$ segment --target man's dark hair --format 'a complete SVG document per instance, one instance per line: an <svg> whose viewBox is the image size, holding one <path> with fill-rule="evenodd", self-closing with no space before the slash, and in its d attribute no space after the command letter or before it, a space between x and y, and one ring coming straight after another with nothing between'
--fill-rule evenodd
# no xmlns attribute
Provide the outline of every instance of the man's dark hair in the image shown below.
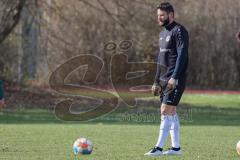
<svg viewBox="0 0 240 160"><path fill-rule="evenodd" d="M161 4L157 6L157 9L159 9L163 11L166 11L168 13L173 12L174 14L174 9L172 5L168 2L162 2Z"/></svg>

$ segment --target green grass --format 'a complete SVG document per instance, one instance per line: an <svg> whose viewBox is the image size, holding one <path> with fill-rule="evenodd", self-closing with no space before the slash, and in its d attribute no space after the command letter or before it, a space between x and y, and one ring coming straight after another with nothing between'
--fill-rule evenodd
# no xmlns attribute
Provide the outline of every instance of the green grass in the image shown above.
<svg viewBox="0 0 240 160"><path fill-rule="evenodd" d="M214 94L185 94L180 102L190 104L194 106L215 106L218 108L239 108L240 104L240 95L236 94L231 95L225 94L218 94L220 95Z"/></svg>
<svg viewBox="0 0 240 160"><path fill-rule="evenodd" d="M132 108L121 106L114 112L89 122L65 122L57 120L52 111L40 109L27 109L23 107L17 110L7 109L3 112L0 112L0 160L26 160L30 159L35 160L78 160L131 160L154 159L173 160L177 159L186 160L234 160L240 159L235 150L235 146L240 137L240 108L240 95L213 95L185 94L182 100L179 112L182 124L181 131L181 143L183 150L183 156L179 157L171 157L151 158L143 156L155 143L158 135L159 125L159 119L158 112L159 104L151 101L145 103L139 102L137 106ZM93 141L94 145L94 150L92 154L87 156L74 156L72 150L73 141L79 137L87 137ZM170 147L169 140L165 147Z"/></svg>
<svg viewBox="0 0 240 160"><path fill-rule="evenodd" d="M11 125L1 125L0 150L0 159L19 160L26 160L30 159L35 160L43 160L47 159L51 160L56 159L63 159L67 160L74 159L89 160L93 159L100 160L127 160L158 159L160 158L147 158L142 155L151 148L155 143L158 132L158 125L119 125L97 124L46 124L41 124L35 125L31 124ZM239 137L239 127L209 126L183 126L181 132L181 138L184 154L181 158L175 157L164 157L160 159L168 160L180 159L187 160L195 160L199 159L210 160L230 160L239 159L235 151L235 144ZM88 156L79 156L75 157L72 153L72 143L78 136L90 138L94 144L94 150L92 155Z"/></svg>

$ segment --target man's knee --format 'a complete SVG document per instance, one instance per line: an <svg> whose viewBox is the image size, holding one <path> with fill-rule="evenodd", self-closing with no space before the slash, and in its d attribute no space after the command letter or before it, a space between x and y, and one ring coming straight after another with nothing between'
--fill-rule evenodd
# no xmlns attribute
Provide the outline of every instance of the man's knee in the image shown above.
<svg viewBox="0 0 240 160"><path fill-rule="evenodd" d="M161 114L164 115L175 115L176 113L176 106L169 105L165 104L162 104L161 107Z"/></svg>

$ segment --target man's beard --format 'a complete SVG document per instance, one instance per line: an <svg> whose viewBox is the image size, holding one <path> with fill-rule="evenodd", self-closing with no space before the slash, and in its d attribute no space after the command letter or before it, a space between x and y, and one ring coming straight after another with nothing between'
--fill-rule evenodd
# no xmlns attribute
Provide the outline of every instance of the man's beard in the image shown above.
<svg viewBox="0 0 240 160"><path fill-rule="evenodd" d="M170 21L168 17L167 19L163 21L161 26L164 27L168 25Z"/></svg>

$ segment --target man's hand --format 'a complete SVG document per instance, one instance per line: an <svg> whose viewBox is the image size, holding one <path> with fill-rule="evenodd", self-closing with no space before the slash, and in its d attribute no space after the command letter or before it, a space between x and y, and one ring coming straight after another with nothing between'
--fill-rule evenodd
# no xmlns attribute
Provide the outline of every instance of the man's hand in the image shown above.
<svg viewBox="0 0 240 160"><path fill-rule="evenodd" d="M240 30L236 35L236 37L239 43L240 43Z"/></svg>
<svg viewBox="0 0 240 160"><path fill-rule="evenodd" d="M162 88L159 86L161 85L159 85L155 83L154 83L152 87L152 92L154 96L159 96L161 91L162 91Z"/></svg>
<svg viewBox="0 0 240 160"><path fill-rule="evenodd" d="M0 102L0 110L5 107L5 103L4 99L1 99Z"/></svg>
<svg viewBox="0 0 240 160"><path fill-rule="evenodd" d="M169 91L173 91L175 89L177 82L177 80L173 78L170 78L169 82L168 80L167 89Z"/></svg>

